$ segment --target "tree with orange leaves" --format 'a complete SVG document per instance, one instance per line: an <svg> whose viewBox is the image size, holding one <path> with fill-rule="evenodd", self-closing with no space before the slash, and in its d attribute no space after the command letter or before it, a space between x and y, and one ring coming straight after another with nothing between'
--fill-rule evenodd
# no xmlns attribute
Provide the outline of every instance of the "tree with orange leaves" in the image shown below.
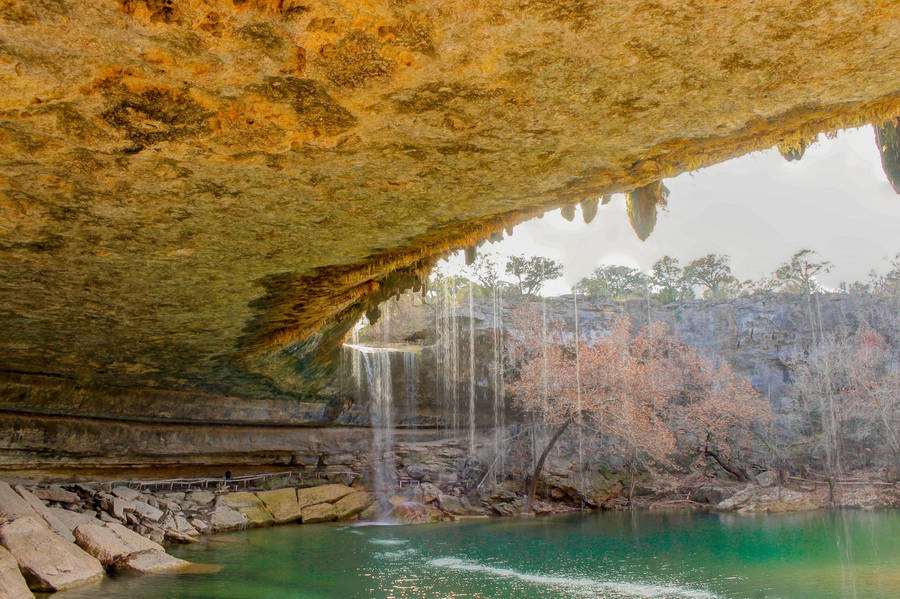
<svg viewBox="0 0 900 599"><path fill-rule="evenodd" d="M632 487L636 468L657 464L668 465L677 448L676 434L691 439L727 471L743 481L748 478L747 471L735 463L752 423L767 419L768 407L746 380L738 376L726 364L717 364L671 336L662 322L646 327L634 334L628 317L618 319L608 335L592 343L566 334L562 322L550 322L532 306L525 306L514 314L513 362L517 377L510 390L521 409L554 431L537 460L529 479L525 510L530 511L536 489L547 455L564 433L574 424L596 435L611 437L617 450L632 471Z"/></svg>

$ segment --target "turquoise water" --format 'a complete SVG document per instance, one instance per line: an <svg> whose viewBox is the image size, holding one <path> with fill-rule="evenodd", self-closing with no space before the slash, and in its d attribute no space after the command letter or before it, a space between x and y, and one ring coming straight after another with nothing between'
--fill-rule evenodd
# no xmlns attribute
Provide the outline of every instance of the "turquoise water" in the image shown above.
<svg viewBox="0 0 900 599"><path fill-rule="evenodd" d="M838 511L788 515L742 516L731 514L683 513L606 513L562 518L508 519L422 526L354 527L331 525L289 526L225 535L198 545L177 548L172 552L187 560L224 566L217 575L164 575L113 580L56 596L68 599L215 599L486 598L686 598L875 599L900 598L900 511Z"/></svg>

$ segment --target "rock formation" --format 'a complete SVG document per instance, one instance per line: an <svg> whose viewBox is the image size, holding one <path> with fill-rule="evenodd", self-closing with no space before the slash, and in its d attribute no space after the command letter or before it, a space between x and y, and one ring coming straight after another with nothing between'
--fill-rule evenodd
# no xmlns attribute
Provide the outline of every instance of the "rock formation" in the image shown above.
<svg viewBox="0 0 900 599"><path fill-rule="evenodd" d="M439 0L308 3L291 0L103 0L98 2L6 0L0 4L0 329L0 370L42 376L51 383L94 397L133 389L125 402L162 389L262 399L296 398L298 394L338 393L314 375L355 318L395 291L416 285L436 259L449 249L467 247L528 217L590 197L633 189L686 170L837 128L884 121L900 114L898 4L879 1L752 0L736 7L714 0L657 2L506 0L484 4Z"/></svg>

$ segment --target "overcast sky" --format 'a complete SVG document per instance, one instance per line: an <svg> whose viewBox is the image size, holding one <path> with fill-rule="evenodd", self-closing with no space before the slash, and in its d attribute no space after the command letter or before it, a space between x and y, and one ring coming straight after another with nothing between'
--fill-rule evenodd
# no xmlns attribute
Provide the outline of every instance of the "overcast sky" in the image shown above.
<svg viewBox="0 0 900 599"><path fill-rule="evenodd" d="M501 243L482 245L480 252L498 254L502 265L505 256L517 254L541 255L561 260L565 267L564 278L545 285L544 294L566 294L575 283L601 264L622 264L646 271L663 254L675 255L683 264L710 252L731 255L734 274L741 279L755 279L768 274L800 248L811 248L834 264L833 271L819 280L824 285L835 288L841 281L864 280L871 269L886 270L886 258L900 251L900 196L892 190L883 171L871 126L840 133L836 139L820 138L799 161L786 162L776 150L758 152L664 181L670 191L667 208L658 215L656 227L646 242L638 240L627 219L624 195L618 194L600 210L591 225L584 224L579 210L574 222L566 222L557 210L516 227L513 234ZM442 264L442 268L456 273L464 266L461 254Z"/></svg>

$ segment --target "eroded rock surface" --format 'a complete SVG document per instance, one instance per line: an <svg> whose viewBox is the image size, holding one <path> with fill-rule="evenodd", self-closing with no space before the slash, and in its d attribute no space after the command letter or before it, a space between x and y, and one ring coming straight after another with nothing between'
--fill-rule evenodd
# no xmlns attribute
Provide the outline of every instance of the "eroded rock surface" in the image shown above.
<svg viewBox="0 0 900 599"><path fill-rule="evenodd" d="M30 588L37 591L54 592L96 581L103 577L104 570L100 562L74 544L67 541L52 532L32 517L23 517L0 527L0 541L16 559Z"/></svg>
<svg viewBox="0 0 900 599"><path fill-rule="evenodd" d="M682 171L756 149L806 140L820 131L892 118L899 112L900 10L896 2L757 0L729 8L714 0L556 2L507 0L481 4L441 0L306 3L258 1L128 0L98 2L9 0L0 9L0 300L0 370L52 374L71 393L96 394L101 385L211 392L257 398L286 398L323 389L311 384L317 346L340 337L353 319L397 288L412 285L442 251L466 247L540 210L615 191L632 190Z"/></svg>
<svg viewBox="0 0 900 599"><path fill-rule="evenodd" d="M29 589L19 569L16 559L4 548L0 546L0 597L7 599L33 599L33 595Z"/></svg>

